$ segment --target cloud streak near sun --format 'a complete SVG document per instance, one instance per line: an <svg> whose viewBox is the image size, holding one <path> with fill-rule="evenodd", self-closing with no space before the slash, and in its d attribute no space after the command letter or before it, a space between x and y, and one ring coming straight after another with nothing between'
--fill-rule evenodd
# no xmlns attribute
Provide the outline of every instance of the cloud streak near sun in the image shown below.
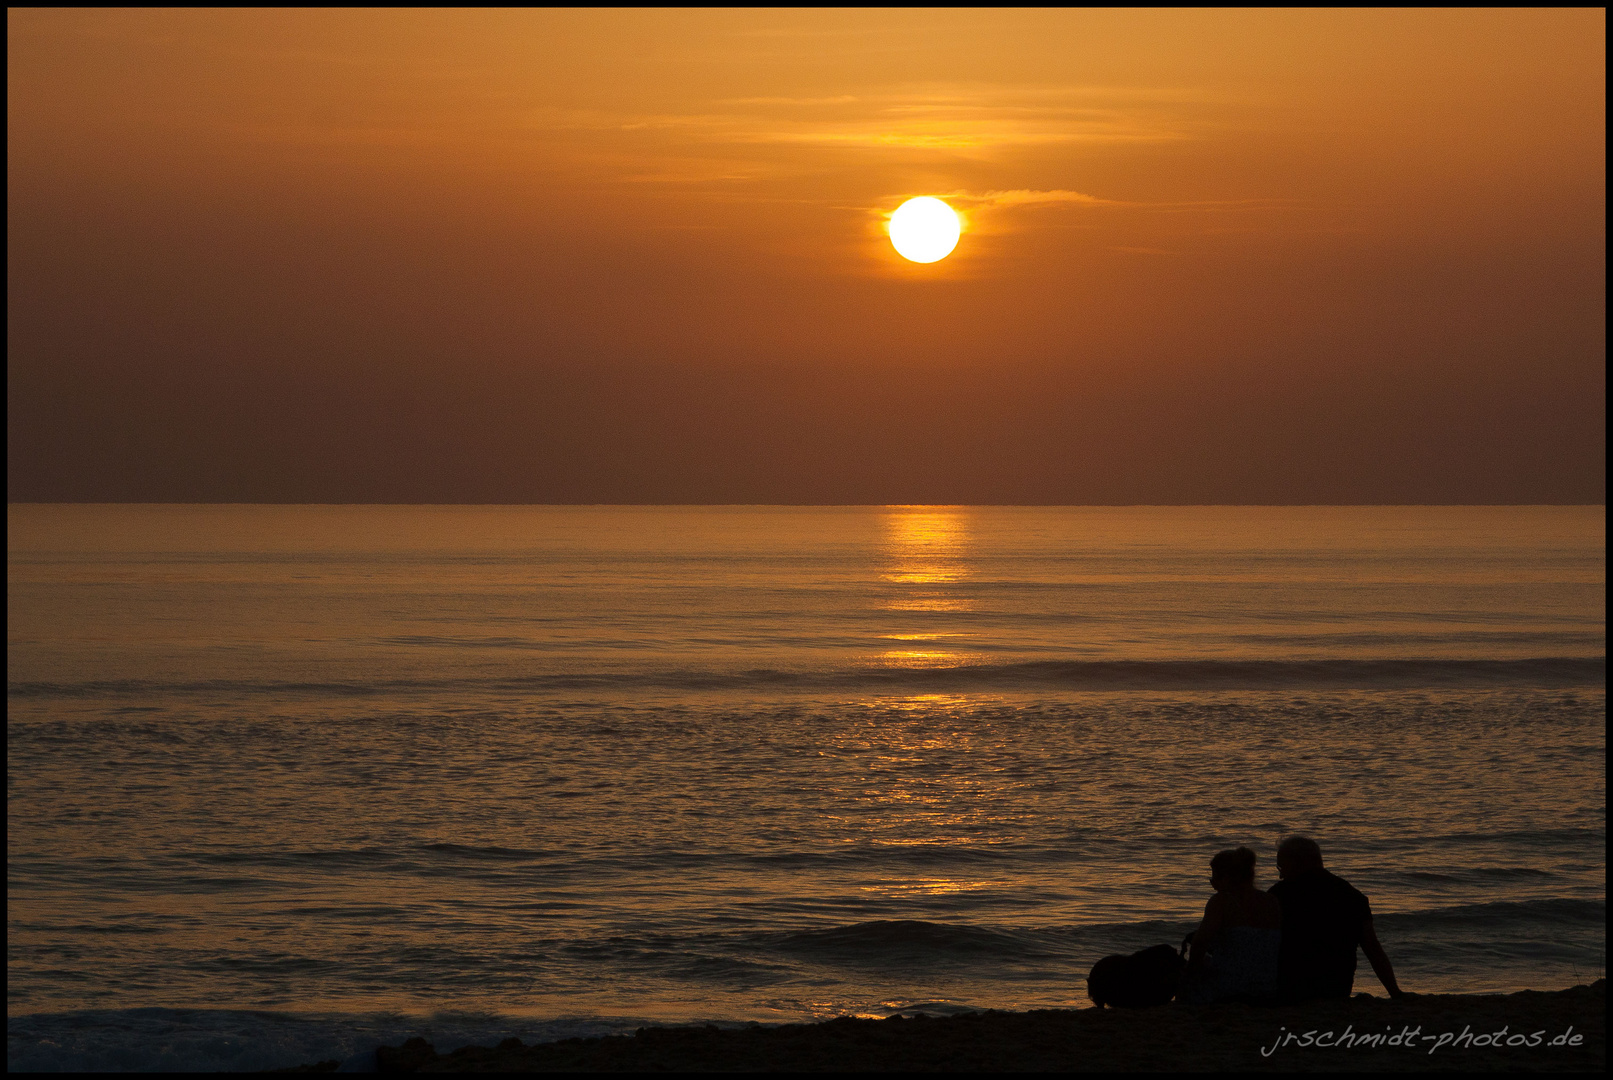
<svg viewBox="0 0 1613 1080"><path fill-rule="evenodd" d="M1103 199L1082 192L1070 190L1051 190L1041 191L1024 189L1001 191L990 191L977 195L965 193L956 193L947 197L978 205L995 208L1064 203L1116 206L1127 204L1113 200Z"/></svg>
<svg viewBox="0 0 1613 1080"><path fill-rule="evenodd" d="M1169 141L1189 137L1185 126L1169 107L1198 97L1185 91L1077 87L942 86L817 97L755 97L702 102L697 108L644 115L614 115L598 112L554 112L536 121L542 127L646 132L667 131L708 143L775 144L857 149L974 152L1086 142L1113 143Z"/></svg>

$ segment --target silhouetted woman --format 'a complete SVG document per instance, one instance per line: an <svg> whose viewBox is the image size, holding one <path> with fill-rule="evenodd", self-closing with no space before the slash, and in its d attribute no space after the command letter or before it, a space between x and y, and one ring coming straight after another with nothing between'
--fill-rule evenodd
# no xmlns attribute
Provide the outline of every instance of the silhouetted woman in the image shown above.
<svg viewBox="0 0 1613 1080"><path fill-rule="evenodd" d="M1195 1005L1228 1000L1256 1001L1273 996L1277 989L1279 943L1281 939L1282 909L1277 899L1254 887L1256 853L1245 846L1220 852L1211 859L1211 885L1216 891L1207 903L1202 921L1192 937L1189 959L1177 1000Z"/></svg>

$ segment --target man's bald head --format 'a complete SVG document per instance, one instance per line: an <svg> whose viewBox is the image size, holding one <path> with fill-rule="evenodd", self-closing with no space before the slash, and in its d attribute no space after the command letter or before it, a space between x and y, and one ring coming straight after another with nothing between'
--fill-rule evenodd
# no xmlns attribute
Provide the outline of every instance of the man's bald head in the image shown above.
<svg viewBox="0 0 1613 1080"><path fill-rule="evenodd" d="M1277 855L1277 864L1280 876L1285 877L1297 873L1324 868L1319 845L1311 838L1300 835L1291 835L1279 843Z"/></svg>

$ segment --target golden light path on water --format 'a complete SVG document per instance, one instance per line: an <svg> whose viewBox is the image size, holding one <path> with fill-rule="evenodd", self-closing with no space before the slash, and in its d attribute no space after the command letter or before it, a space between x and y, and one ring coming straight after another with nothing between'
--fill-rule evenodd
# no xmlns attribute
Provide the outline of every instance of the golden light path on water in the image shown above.
<svg viewBox="0 0 1613 1080"><path fill-rule="evenodd" d="M880 575L884 582L910 587L884 604L885 610L921 613L970 611L975 604L954 587L972 576L969 559L972 543L966 510L952 507L891 507L882 519L888 568ZM950 667L980 659L979 654L941 645L948 639L963 638L961 633L934 633L904 626L881 635L893 641L936 643L929 648L890 649L880 656L883 665L895 667Z"/></svg>
<svg viewBox="0 0 1613 1080"><path fill-rule="evenodd" d="M975 574L970 560L973 538L966 507L889 507L881 520L886 567L879 577L901 590L880 605L898 620L882 637L905 646L886 650L877 659L882 666L893 668L951 668L980 661L984 655L966 648L968 635L960 631L938 632L921 629L923 619L938 613L971 612L976 604L958 588ZM991 844L1002 823L990 821L958 786L986 788L989 777L956 775L925 777L910 775L883 793L884 815L902 821L901 838L885 841L895 846ZM882 761L892 767L922 766L928 757L966 752L974 734L963 729L886 728L895 741L887 742ZM885 879L863 883L858 890L881 897L943 896L1010 888L1011 882L981 878L928 876ZM979 703L978 696L935 693L879 702L884 708L917 714L964 709Z"/></svg>

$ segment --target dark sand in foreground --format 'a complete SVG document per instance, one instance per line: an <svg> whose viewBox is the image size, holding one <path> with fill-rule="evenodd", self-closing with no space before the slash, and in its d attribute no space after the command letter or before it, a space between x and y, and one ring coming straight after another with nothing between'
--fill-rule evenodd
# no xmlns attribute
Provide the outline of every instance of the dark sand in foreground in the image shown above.
<svg viewBox="0 0 1613 1080"><path fill-rule="evenodd" d="M381 1072L839 1071L1604 1071L1606 982L1592 984L1554 992L1527 991L1508 995L1431 995L1392 1000L1361 995L1352 1000L1286 1007L1172 1005L1148 1010L1058 1010L974 1013L947 1018L839 1019L816 1024L736 1028L644 1028L635 1034L524 1046L513 1038L493 1048L467 1047L442 1055L419 1039L377 1052ZM1375 1044L1302 1046L1308 1032L1313 1042L1333 1043L1327 1035L1382 1036ZM286 1071L330 1071L333 1061Z"/></svg>

